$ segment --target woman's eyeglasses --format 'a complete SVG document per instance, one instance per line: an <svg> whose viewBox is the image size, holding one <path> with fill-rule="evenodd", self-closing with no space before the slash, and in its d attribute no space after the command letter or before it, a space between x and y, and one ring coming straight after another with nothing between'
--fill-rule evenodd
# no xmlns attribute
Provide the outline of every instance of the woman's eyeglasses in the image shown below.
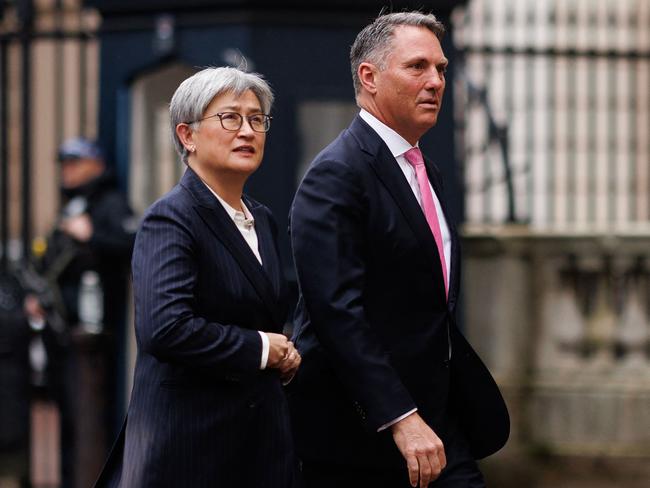
<svg viewBox="0 0 650 488"><path fill-rule="evenodd" d="M270 115L262 114L256 114L245 116L235 112L222 112L207 116L192 122L188 122L188 124L205 120L214 117L218 117L223 128L228 131L236 131L240 130L243 124L243 119L246 118L252 130L261 133L268 132L272 118Z"/></svg>

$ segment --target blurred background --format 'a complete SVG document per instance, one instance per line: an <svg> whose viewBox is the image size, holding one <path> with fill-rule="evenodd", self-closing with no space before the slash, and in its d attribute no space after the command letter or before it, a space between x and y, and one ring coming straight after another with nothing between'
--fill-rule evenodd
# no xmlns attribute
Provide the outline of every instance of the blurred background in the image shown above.
<svg viewBox="0 0 650 488"><path fill-rule="evenodd" d="M2 0L0 10L0 487L88 487L93 483L121 423L128 400L135 349L129 303L109 322L70 324L66 352L75 359L73 370L50 372L46 330L25 319L22 302L30 291L51 292L47 269L37 266L53 229L66 211L57 152L62 141L79 136L97 140L117 188L127 197L136 217L177 181L184 169L173 150L168 127L168 102L178 83L201 67L212 65L245 66L266 76L278 97L262 167L251 180L246 191L272 208L281 228L286 228L288 207L309 161L347 125L356 113L347 53L358 31L385 7L395 10L418 8L437 14L449 28L442 47L450 61L445 100L438 124L421 142L424 151L441 167L456 219L463 221L464 271L463 328L504 389L514 427L507 448L482 463L491 488L650 487L650 0L614 0L260 1L250 0ZM63 373L73 385L74 449L64 453L66 431L60 427L64 408L51 387ZM280 233L287 277L294 281L287 236ZM61 459L71 459L74 475L62 476Z"/></svg>

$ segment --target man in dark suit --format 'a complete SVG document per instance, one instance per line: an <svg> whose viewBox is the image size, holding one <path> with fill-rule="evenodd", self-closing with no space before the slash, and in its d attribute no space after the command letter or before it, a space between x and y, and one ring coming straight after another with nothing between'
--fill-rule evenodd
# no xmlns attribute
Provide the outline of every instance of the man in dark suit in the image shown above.
<svg viewBox="0 0 650 488"><path fill-rule="evenodd" d="M460 283L459 242L447 210L439 171L417 148L419 138L436 123L444 91L447 62L439 42L445 28L433 15L411 12L382 15L359 33L350 54L357 102L362 110L347 129L315 158L303 179L292 206L290 231L300 292L294 341L304 360L292 385L290 401L298 450L307 487L405 487L411 485L461 488L486 486L474 460L492 453L504 445L509 433L508 412L494 380L456 327L455 313Z"/></svg>

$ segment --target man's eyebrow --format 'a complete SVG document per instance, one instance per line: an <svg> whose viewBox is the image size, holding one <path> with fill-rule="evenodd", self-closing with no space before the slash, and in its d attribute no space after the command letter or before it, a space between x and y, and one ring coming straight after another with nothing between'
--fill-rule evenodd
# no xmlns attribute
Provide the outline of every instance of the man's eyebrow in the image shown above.
<svg viewBox="0 0 650 488"><path fill-rule="evenodd" d="M427 60L425 56L419 55L416 54L409 58L405 59L403 64L410 64L420 62L426 62Z"/></svg>
<svg viewBox="0 0 650 488"><path fill-rule="evenodd" d="M405 60L403 64L405 65L420 62L424 62L429 63L429 61L426 56L418 55L414 55L414 56ZM443 58L443 59L435 63L432 63L436 66L447 66L449 65L449 61L447 58Z"/></svg>

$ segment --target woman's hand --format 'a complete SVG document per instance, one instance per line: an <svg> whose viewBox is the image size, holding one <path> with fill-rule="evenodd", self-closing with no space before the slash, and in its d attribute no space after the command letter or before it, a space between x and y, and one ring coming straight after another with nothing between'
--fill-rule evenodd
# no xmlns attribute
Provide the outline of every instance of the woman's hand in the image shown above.
<svg viewBox="0 0 650 488"><path fill-rule="evenodd" d="M272 333L267 332L266 334L269 340L269 353L267 363L267 368L279 368L284 359L289 356L290 349L295 349L292 342L287 339L287 337L282 334Z"/></svg>
<svg viewBox="0 0 650 488"><path fill-rule="evenodd" d="M267 368L274 368L280 370L282 380L287 383L293 376L297 370L301 362L301 356L295 348L294 344L290 341L282 334L266 333L269 339L269 354L267 362Z"/></svg>

